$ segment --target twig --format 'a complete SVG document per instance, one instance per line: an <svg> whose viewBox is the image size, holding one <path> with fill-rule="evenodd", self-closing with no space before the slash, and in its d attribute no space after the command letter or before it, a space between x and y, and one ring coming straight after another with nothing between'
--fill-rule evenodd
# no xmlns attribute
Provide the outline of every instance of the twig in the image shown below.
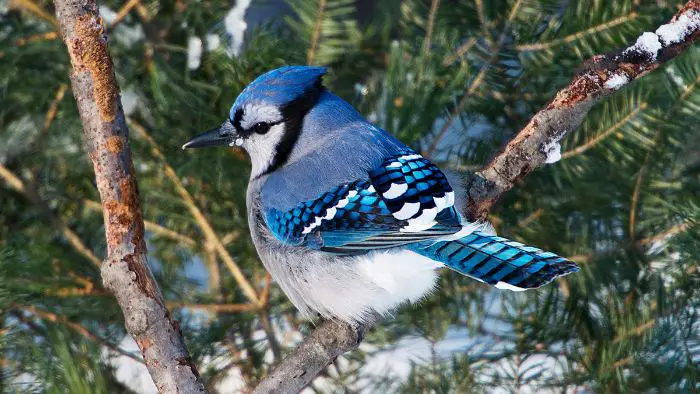
<svg viewBox="0 0 700 394"><path fill-rule="evenodd" d="M648 106L647 102L642 102L641 104L622 119L604 131L585 143L569 151L562 153L562 160L567 159L582 154L596 145L606 138L615 131L636 117L641 111L645 110Z"/></svg>
<svg viewBox="0 0 700 394"><path fill-rule="evenodd" d="M526 44L517 45L516 48L519 51L536 51L550 48L562 44L567 44L579 40L584 37L604 31L611 28L628 22L637 18L639 14L635 12L630 12L630 13L608 21L579 32L568 35L564 37L545 42Z"/></svg>
<svg viewBox="0 0 700 394"><path fill-rule="evenodd" d="M522 220L518 222L517 226L518 228L522 228L527 227L527 226L541 217L544 212L544 208L539 208L536 210L531 214Z"/></svg>
<svg viewBox="0 0 700 394"><path fill-rule="evenodd" d="M249 301L256 304L259 302L258 297L256 292L226 249L211 225L196 204L193 198L181 182L175 171L169 164L153 138L146 132L145 128L136 122L131 120L132 127L140 136L146 140L151 147L152 153L161 163L166 174L174 185L176 190L180 196L204 234L207 241L212 243L219 256L227 267Z"/></svg>
<svg viewBox="0 0 700 394"><path fill-rule="evenodd" d="M54 40L58 38L58 33L55 31L51 31L49 32L41 33L22 38L15 40L15 46L22 46L26 45L30 43L41 41L50 41Z"/></svg>
<svg viewBox="0 0 700 394"><path fill-rule="evenodd" d="M457 105L453 110L448 118L431 143L426 154L430 157L434 155L438 147L440 142L444 137L449 129L454 123L458 115L463 111L472 95L475 93L485 79L488 70L498 57L499 53L505 42L507 34L521 4L522 0L516 0L511 9L509 15L502 32L494 48L491 48L492 54L485 64L482 65L479 72Z"/></svg>
<svg viewBox="0 0 700 394"><path fill-rule="evenodd" d="M189 304L173 302L168 302L167 304L169 308L173 308L197 310L201 310L219 313L228 313L249 312L259 310L259 306L252 304Z"/></svg>
<svg viewBox="0 0 700 394"><path fill-rule="evenodd" d="M240 233L238 231L234 230L234 231L228 233L224 235L221 239L222 244L225 246L235 241L240 237Z"/></svg>
<svg viewBox="0 0 700 394"><path fill-rule="evenodd" d="M81 335L91 340L99 343L118 353L128 357L140 363L144 364L143 359L133 354L122 349L118 346L93 333L83 326L66 318L66 317L29 305L22 305L15 308L20 311L27 311L41 318L55 323L59 323L64 325Z"/></svg>
<svg viewBox="0 0 700 394"><path fill-rule="evenodd" d="M639 244L644 245L648 245L653 244L659 241L665 240L665 239L685 231L691 226L687 223L683 223L678 225L674 226L663 232L654 236L639 240Z"/></svg>
<svg viewBox="0 0 700 394"><path fill-rule="evenodd" d="M327 3L327 0L318 0L318 8L314 28L312 34L310 46L307 53L307 64L312 65L316 54L316 53L322 29L322 24Z"/></svg>
<svg viewBox="0 0 700 394"><path fill-rule="evenodd" d="M112 29L122 22L123 20L134 7L140 5L140 0L130 0L121 7L113 21L109 24L109 29Z"/></svg>
<svg viewBox="0 0 700 394"><path fill-rule="evenodd" d="M40 6L30 0L10 0L10 9L22 9L26 10L56 27L58 27L58 23L56 19L51 14L46 11Z"/></svg>
<svg viewBox="0 0 700 394"><path fill-rule="evenodd" d="M423 57L426 58L429 56L431 48L432 42L432 38L434 30L435 22L435 18L440 4L440 0L432 0L430 9L428 17L428 21L426 29L425 38L423 44Z"/></svg>
<svg viewBox="0 0 700 394"><path fill-rule="evenodd" d="M649 150L646 155L643 163L637 175L631 199L630 207L629 221L628 225L629 237L633 244L636 240L636 221L638 201L645 174L651 159L653 150Z"/></svg>
<svg viewBox="0 0 700 394"><path fill-rule="evenodd" d="M443 61L443 66L448 66L455 62L456 60L460 58L472 48L476 43L477 39L473 37L467 40L467 41L458 47L456 51L452 54L446 57Z"/></svg>
<svg viewBox="0 0 700 394"><path fill-rule="evenodd" d="M171 318L162 295L148 265L143 218L128 140L128 131L120 102L119 90L102 23L95 0L55 0L57 18L71 59L72 71L71 77L73 93L75 97L83 126L88 153L94 168L97 187L102 201L108 256L102 267L102 276L105 287L113 292L124 314L126 329L134 338L140 349L150 374L160 393L206 393L207 391L185 346L179 324Z"/></svg>
<svg viewBox="0 0 700 394"><path fill-rule="evenodd" d="M507 145L495 158L473 177L468 186L467 204L466 208L468 219L472 221L485 218L493 205L521 179L543 164L547 156L546 148L552 144L556 143L570 131L578 127L592 106L603 98L614 93L620 86L605 84L612 77L629 81L637 79L656 69L667 61L676 56L700 37L700 28L696 27L679 42L662 46L655 57L640 56L639 52L635 50L595 56L588 61L584 70L573 78L572 82L565 88L558 92L553 101L535 115L529 122ZM673 21L686 12L700 12L700 0L690 0L673 19Z"/></svg>
<svg viewBox="0 0 700 394"><path fill-rule="evenodd" d="M482 32L484 36L487 41L492 43L493 37L491 37L488 27L490 26L486 18L484 7L483 0L475 0L475 7L477 11L477 14Z"/></svg>
<svg viewBox="0 0 700 394"><path fill-rule="evenodd" d="M5 181L8 186L24 196L28 200L38 208L59 230L68 243L80 254L98 268L101 266L101 262L82 241L77 234L70 229L50 208L47 203L42 200L37 192L31 188L25 185L23 181L1 164L0 165L0 177Z"/></svg>
<svg viewBox="0 0 700 394"><path fill-rule="evenodd" d="M181 243L189 247L196 247L197 243L192 238L169 229L148 220L144 220L145 228L148 231L152 232L154 235L168 238ZM86 208L98 212L102 212L102 205L96 201L88 200L84 200L83 202Z"/></svg>
<svg viewBox="0 0 700 394"><path fill-rule="evenodd" d="M650 320L630 330L615 337L612 343L616 344L630 336L639 336L649 330L653 328L656 324L656 320Z"/></svg>

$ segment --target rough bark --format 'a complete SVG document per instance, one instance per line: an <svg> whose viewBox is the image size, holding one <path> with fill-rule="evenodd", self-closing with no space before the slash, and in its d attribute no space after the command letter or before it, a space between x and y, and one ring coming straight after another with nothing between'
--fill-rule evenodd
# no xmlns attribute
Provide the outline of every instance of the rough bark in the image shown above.
<svg viewBox="0 0 700 394"><path fill-rule="evenodd" d="M297 393L305 387L326 367L339 356L356 348L360 344L361 334L357 329L345 323L331 320L327 320L321 323L276 369L256 387L254 393L258 394L269 393L279 394L286 393Z"/></svg>
<svg viewBox="0 0 700 394"><path fill-rule="evenodd" d="M495 203L520 180L545 163L548 146L559 141L570 131L577 128L593 105L606 96L612 94L621 87L609 82L614 78L624 78L630 82L647 74L677 55L700 38L700 24L690 29L680 42L662 44L654 58L634 50L624 50L594 57L583 64L582 70L572 80L568 86L558 92L554 99L534 116L528 123L484 168L477 172L468 184L466 212L470 220L485 219ZM357 347L359 335L356 329L344 323L326 322L321 325L290 355L256 388L255 393L296 393L311 382L320 371L338 356ZM700 0L690 0L670 22L675 22L681 15L694 12L700 15Z"/></svg>
<svg viewBox="0 0 700 394"><path fill-rule="evenodd" d="M178 322L172 319L148 264L144 236L144 223L128 140L128 131L120 100L120 94L108 49L104 28L95 0L55 0L56 12L62 35L71 59L72 69L72 90L77 102L89 157L92 162L103 209L108 256L102 265L102 276L105 287L114 294L123 312L127 330L136 340L155 385L161 393L204 393L206 390L185 346Z"/></svg>

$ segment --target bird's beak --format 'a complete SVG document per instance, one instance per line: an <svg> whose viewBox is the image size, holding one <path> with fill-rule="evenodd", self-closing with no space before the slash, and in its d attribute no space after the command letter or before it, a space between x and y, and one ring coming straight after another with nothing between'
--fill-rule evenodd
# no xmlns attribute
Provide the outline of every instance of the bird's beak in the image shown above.
<svg viewBox="0 0 700 394"><path fill-rule="evenodd" d="M220 126L202 133L192 138L182 146L182 149L207 147L211 146L238 145L238 143L241 139L239 137L230 121L226 119Z"/></svg>

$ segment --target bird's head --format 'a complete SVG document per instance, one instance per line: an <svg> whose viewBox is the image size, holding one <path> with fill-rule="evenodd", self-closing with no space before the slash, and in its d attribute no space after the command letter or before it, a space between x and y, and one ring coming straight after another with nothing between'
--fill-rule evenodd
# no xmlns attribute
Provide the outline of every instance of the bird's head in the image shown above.
<svg viewBox="0 0 700 394"><path fill-rule="evenodd" d="M228 118L219 126L196 136L183 145L183 149L217 146L239 146L246 150L251 157L253 177L272 172L285 163L299 136L303 118L317 101L323 89L321 80L326 71L324 67L298 66L286 66L269 72L258 77L243 90L231 107Z"/></svg>

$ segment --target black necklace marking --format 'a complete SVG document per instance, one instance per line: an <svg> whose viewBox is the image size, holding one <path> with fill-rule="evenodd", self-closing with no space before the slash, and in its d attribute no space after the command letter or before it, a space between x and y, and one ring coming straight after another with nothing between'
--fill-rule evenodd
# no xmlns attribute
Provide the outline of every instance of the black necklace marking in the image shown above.
<svg viewBox="0 0 700 394"><path fill-rule="evenodd" d="M276 148L276 152L271 164L259 177L273 172L286 163L298 139L301 132L301 127L305 116L318 100L324 89L320 79L312 87L308 89L300 96L286 105L282 109L283 120L285 127L284 133L279 143Z"/></svg>

